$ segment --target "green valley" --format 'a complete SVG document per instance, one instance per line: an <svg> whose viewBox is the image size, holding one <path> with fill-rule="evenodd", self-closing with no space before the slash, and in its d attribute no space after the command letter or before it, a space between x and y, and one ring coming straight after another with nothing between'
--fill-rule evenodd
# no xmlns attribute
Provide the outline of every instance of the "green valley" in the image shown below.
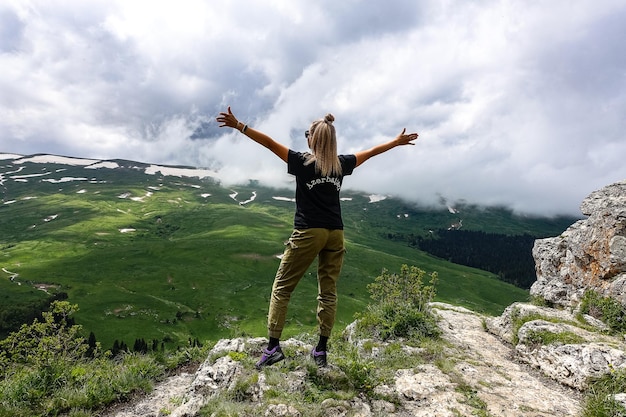
<svg viewBox="0 0 626 417"><path fill-rule="evenodd" d="M116 339L131 345L135 339L156 340L171 346L186 344L190 339L211 340L241 334L264 336L269 294L284 242L290 236L293 212L292 190L274 190L254 184L225 188L207 176L193 176L193 169L187 169L191 176L146 173L148 165L129 161L109 161L109 165L97 165L97 161L76 163L14 161L0 158L0 183L2 187L0 210L0 309L6 318L12 310L43 300L53 294L66 293L69 301L80 306L75 320L109 349ZM396 233L426 235L429 229L445 228L460 216L445 208L427 209L389 197L376 202L363 192L343 191L343 205L348 250L339 285L338 329L350 323L369 301L366 287L385 268L394 273L403 263L440 274L436 299L494 315L513 302L528 299L528 292L498 280L494 274L455 264L431 256L390 237ZM468 228L506 233L558 234L571 223L570 219L537 219L517 217L503 209L489 210L465 206L464 218ZM314 329L316 322L315 313L317 284L314 264L293 294L285 337Z"/></svg>

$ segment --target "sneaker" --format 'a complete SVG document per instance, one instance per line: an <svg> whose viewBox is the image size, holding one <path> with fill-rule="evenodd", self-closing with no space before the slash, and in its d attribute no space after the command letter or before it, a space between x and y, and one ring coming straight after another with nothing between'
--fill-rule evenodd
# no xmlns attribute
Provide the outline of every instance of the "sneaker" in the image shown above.
<svg viewBox="0 0 626 417"><path fill-rule="evenodd" d="M313 359L318 367L319 368L326 367L327 365L327 354L324 350L319 352L314 348L311 353L311 355Z"/></svg>
<svg viewBox="0 0 626 417"><path fill-rule="evenodd" d="M276 363L285 359L285 357L280 347L281 346L277 346L271 350L264 349L262 357L256 365L257 370L263 367L272 365Z"/></svg>

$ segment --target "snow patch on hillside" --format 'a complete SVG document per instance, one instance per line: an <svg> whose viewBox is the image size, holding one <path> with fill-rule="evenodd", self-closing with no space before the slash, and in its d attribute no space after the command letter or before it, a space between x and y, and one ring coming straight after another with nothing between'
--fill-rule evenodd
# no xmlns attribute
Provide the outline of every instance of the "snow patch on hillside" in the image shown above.
<svg viewBox="0 0 626 417"><path fill-rule="evenodd" d="M16 180L14 181L25 180L28 178L38 177L45 176L52 174L51 172L46 172L44 173L38 174L34 174L16 175L10 176L10 178Z"/></svg>
<svg viewBox="0 0 626 417"><path fill-rule="evenodd" d="M382 201L388 198L386 197L388 196L374 194L369 196L370 201L368 202L373 203L374 203Z"/></svg>
<svg viewBox="0 0 626 417"><path fill-rule="evenodd" d="M256 191L253 191L251 197L247 200L239 202L236 197L237 197L239 193L233 190L233 193L229 195L229 197L236 201L241 205L244 205L249 203L255 200L257 195Z"/></svg>
<svg viewBox="0 0 626 417"><path fill-rule="evenodd" d="M296 201L295 198L283 197L277 196L273 196L272 199L279 201L295 202Z"/></svg>
<svg viewBox="0 0 626 417"><path fill-rule="evenodd" d="M63 177L60 179L43 179L42 181L48 182L56 184L57 183L61 183L77 181L88 181L88 179L83 177L79 178L73 177Z"/></svg>
<svg viewBox="0 0 626 417"><path fill-rule="evenodd" d="M90 165L100 162L97 160L91 159L87 159L75 158L52 155L37 155L30 157L14 160L14 163L19 164L28 162L35 163L42 163L63 164L68 165L83 166Z"/></svg>
<svg viewBox="0 0 626 417"><path fill-rule="evenodd" d="M256 191L253 191L251 197L247 200L239 203L240 205L244 205L249 203L255 200L257 195Z"/></svg>
<svg viewBox="0 0 626 417"><path fill-rule="evenodd" d="M108 161L102 161L85 167L85 169L97 169L101 168L114 169L121 167L116 162Z"/></svg>
<svg viewBox="0 0 626 417"><path fill-rule="evenodd" d="M143 202L145 198L151 197L153 194L152 192L148 191L147 191L145 195L140 197L131 197L130 199L133 201Z"/></svg>
<svg viewBox="0 0 626 417"><path fill-rule="evenodd" d="M26 156L15 154L0 153L0 160L12 160L11 162L15 164L33 163L42 164L58 164L76 166L82 166L86 169L113 169L120 168L119 163L112 161L105 161L94 159L68 157L55 155L42 155ZM160 174L166 176L189 177L205 178L217 176L217 172L211 170L203 169L172 167L152 164L146 168L142 167L135 167L136 169L141 170L150 175Z"/></svg>
<svg viewBox="0 0 626 417"><path fill-rule="evenodd" d="M204 169L180 168L160 166L158 165L151 165L144 170L146 174L154 175L158 173L162 175L168 176L187 177L193 177L204 178L209 177L216 176L216 172Z"/></svg>

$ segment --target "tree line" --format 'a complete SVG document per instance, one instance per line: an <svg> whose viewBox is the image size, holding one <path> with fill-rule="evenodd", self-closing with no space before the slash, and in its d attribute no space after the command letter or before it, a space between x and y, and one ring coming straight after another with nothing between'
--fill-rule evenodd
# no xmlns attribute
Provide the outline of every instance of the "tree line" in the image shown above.
<svg viewBox="0 0 626 417"><path fill-rule="evenodd" d="M31 323L35 321L43 321L44 315L56 301L68 300L68 294L64 292L59 293L53 294L46 298L9 306L0 306L0 341L8 337L11 333L19 331L24 324ZM115 340L110 349L112 355L116 356L121 353L127 353L132 352L139 353L156 352L165 350L165 344L174 341L166 335L162 340L153 339L149 342L142 338L135 339L134 343L130 346L123 340ZM96 335L91 331L86 340L87 347L86 357L93 357L97 344ZM189 338L187 346L193 348L202 347L202 343L196 338L193 339ZM75 325L74 316L63 317L69 327ZM54 322L58 322L62 319L53 313L52 318ZM180 320L183 313L178 312L176 318ZM176 323L175 318L171 322Z"/></svg>
<svg viewBox="0 0 626 417"><path fill-rule="evenodd" d="M115 340L111 349L111 355L114 357L122 353L132 352L145 354L149 352L165 352L165 342L172 340L167 337L162 340L154 339L149 343L143 338L137 338L133 344L132 349L123 341ZM196 338L189 338L187 347L194 348L199 348L204 345ZM91 332L90 337L94 334Z"/></svg>
<svg viewBox="0 0 626 417"><path fill-rule="evenodd" d="M479 231L439 229L427 237L415 235L388 234L388 238L396 240L406 240L410 245L439 258L455 263L480 269L496 274L500 280L528 290L536 280L535 264L532 255L532 250L536 237L528 234L518 235L504 235Z"/></svg>

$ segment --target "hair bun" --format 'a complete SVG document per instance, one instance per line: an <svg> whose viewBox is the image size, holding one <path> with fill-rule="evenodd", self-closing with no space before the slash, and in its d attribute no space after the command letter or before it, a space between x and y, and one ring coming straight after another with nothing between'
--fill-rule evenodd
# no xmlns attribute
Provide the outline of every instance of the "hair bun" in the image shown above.
<svg viewBox="0 0 626 417"><path fill-rule="evenodd" d="M335 119L333 115L329 113L324 117L324 121L327 123L331 124L333 123Z"/></svg>

